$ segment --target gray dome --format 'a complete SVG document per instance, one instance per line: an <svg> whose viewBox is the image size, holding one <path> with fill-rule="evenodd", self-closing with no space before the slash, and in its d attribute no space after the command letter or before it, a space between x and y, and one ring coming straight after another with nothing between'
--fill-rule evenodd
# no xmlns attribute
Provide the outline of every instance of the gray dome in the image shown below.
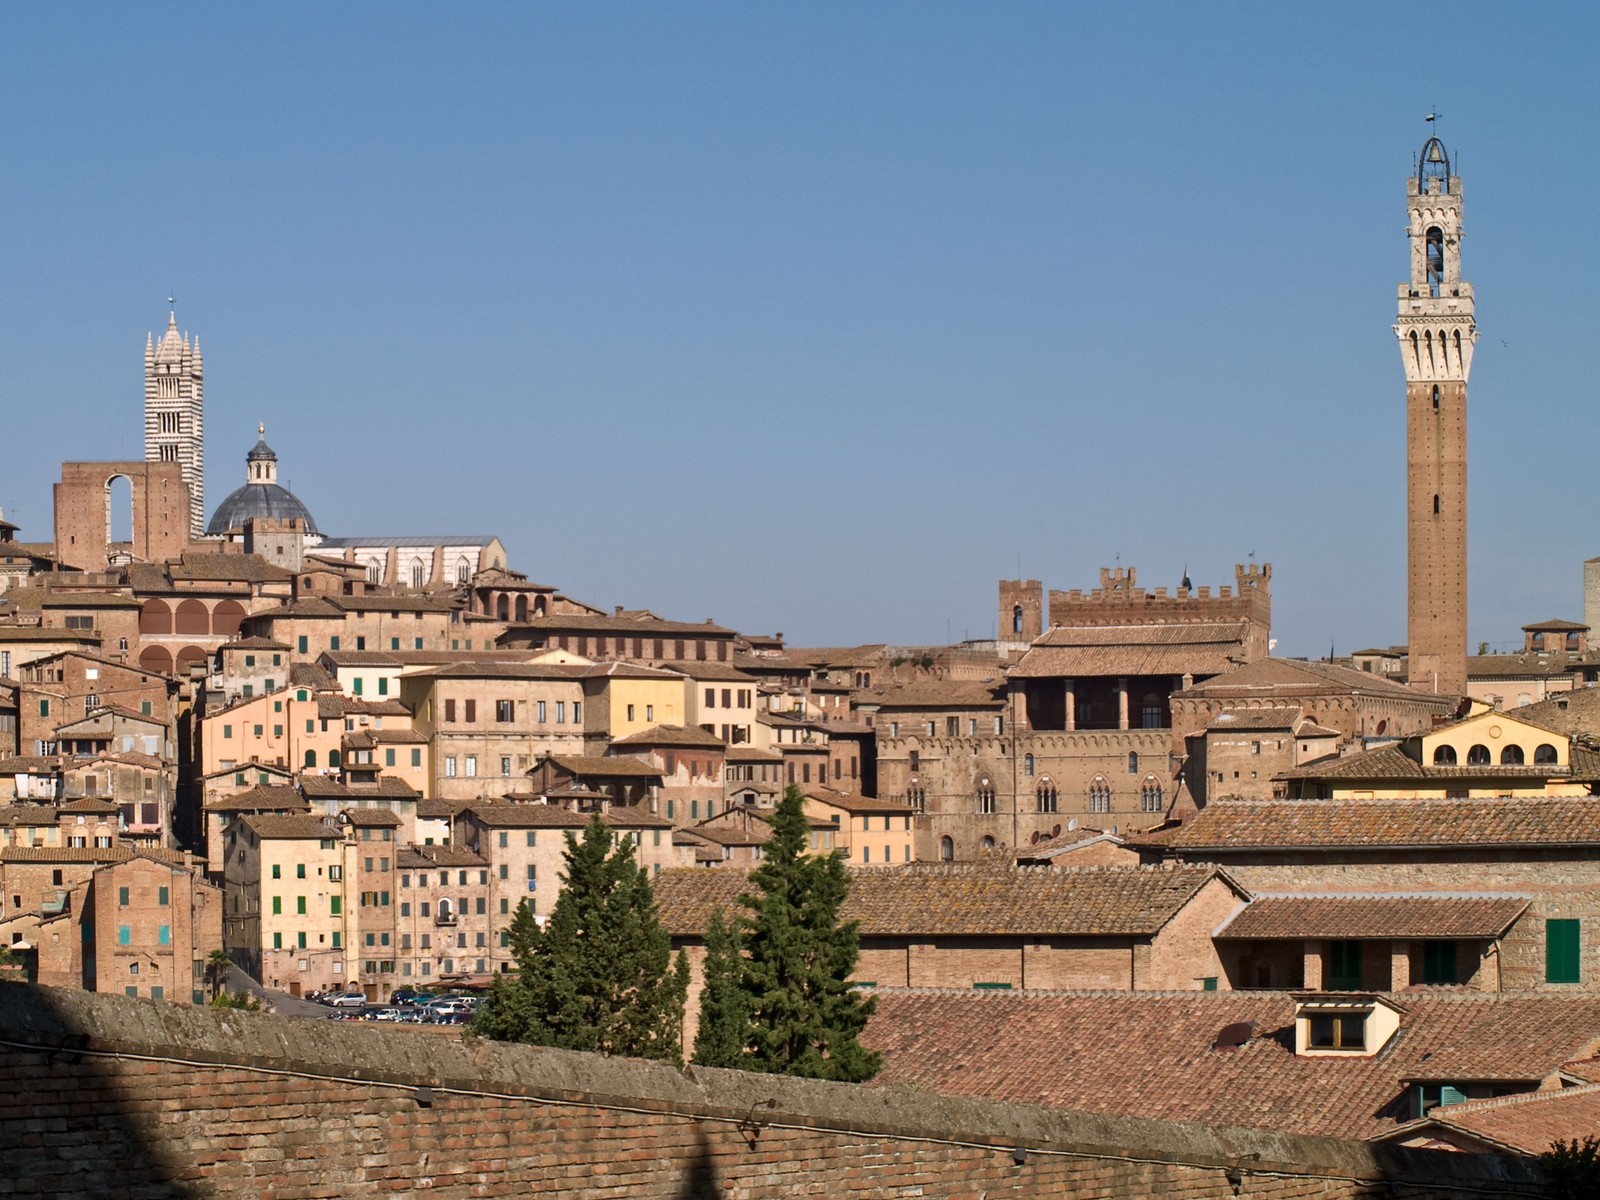
<svg viewBox="0 0 1600 1200"><path fill-rule="evenodd" d="M281 519L300 518L305 522L305 533L314 535L319 532L310 513L302 502L290 491L275 483L247 483L226 497L215 511L206 529L207 535L216 535L241 528L247 519L264 517Z"/></svg>

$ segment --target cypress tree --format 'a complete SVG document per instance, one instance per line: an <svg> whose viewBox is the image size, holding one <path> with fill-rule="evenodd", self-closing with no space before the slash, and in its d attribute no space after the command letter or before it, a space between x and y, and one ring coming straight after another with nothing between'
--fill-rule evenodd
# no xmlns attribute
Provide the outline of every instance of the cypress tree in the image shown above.
<svg viewBox="0 0 1600 1200"><path fill-rule="evenodd" d="M693 1060L698 1065L746 1069L747 1047L751 1036L749 999L742 986L743 946L739 923L726 921L720 907L712 915L705 937L705 955L699 1017Z"/></svg>
<svg viewBox="0 0 1600 1200"><path fill-rule="evenodd" d="M857 1038L875 1007L875 999L855 993L848 981L860 953L857 922L840 922L839 914L849 886L843 860L835 854L806 855L809 829L800 788L790 784L773 817L773 834L765 846L762 864L750 875L757 892L740 897L751 913L745 919L745 957L740 979L750 1005L751 1031L747 1069L850 1082L870 1079L880 1067L880 1056L862 1047Z"/></svg>
<svg viewBox="0 0 1600 1200"><path fill-rule="evenodd" d="M625 838L613 849L610 830L596 813L579 840L568 833L563 890L542 929L524 903L510 925L510 943L519 974L513 979L497 977L474 1025L483 1036L576 1050L679 1060L688 968L683 954L673 966L668 935L660 923L646 872L635 864L632 841Z"/></svg>

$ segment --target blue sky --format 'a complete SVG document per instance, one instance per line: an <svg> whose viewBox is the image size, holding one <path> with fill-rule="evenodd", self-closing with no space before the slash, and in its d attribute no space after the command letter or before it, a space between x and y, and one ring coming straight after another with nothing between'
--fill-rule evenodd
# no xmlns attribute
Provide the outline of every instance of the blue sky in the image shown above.
<svg viewBox="0 0 1600 1200"><path fill-rule="evenodd" d="M1581 614L1581 560L1600 553L1589 354L1597 311L1595 6L1455 5L1431 18L1394 5L734 4L17 6L0 41L0 255L1 504L29 539L50 538L50 488L61 460L139 456L144 335L165 325L167 293L206 352L208 507L243 480L243 457L263 419L288 481L328 533L497 532L519 568L582 599L785 634L792 643L927 642L993 634L996 578L1022 572L1057 587L1092 586L1100 565L1135 564L1146 584L1223 583L1249 554L1273 562L1277 652L1314 655L1404 640L1403 379L1389 324L1407 267L1403 183L1433 107L1465 181L1464 276L1476 286L1481 338L1470 391L1470 638L1508 643L1525 621Z"/></svg>

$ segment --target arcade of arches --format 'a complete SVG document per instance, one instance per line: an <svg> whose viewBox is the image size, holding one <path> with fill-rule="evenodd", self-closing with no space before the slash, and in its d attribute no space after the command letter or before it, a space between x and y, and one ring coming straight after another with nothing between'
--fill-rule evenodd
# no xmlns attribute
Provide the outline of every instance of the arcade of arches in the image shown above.
<svg viewBox="0 0 1600 1200"><path fill-rule="evenodd" d="M204 664L216 643L238 636L241 622L247 614L244 604L232 599L210 600L192 597L179 600L156 597L145 601L139 614L139 632L143 643L138 658L140 668L170 675L186 674L193 665ZM163 639L153 643L144 639Z"/></svg>

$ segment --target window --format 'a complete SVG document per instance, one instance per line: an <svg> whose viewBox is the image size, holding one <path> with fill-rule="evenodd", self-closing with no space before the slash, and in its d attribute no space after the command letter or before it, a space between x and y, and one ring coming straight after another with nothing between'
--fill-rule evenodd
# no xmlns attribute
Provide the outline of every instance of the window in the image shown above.
<svg viewBox="0 0 1600 1200"><path fill-rule="evenodd" d="M515 720L515 701L506 699L496 700L496 721L500 723L508 723Z"/></svg>
<svg viewBox="0 0 1600 1200"><path fill-rule="evenodd" d="M467 755L465 758L465 774L468 778L477 776L477 755Z"/></svg>
<svg viewBox="0 0 1600 1200"><path fill-rule="evenodd" d="M1485 765L1491 765L1492 757L1488 748L1481 744L1475 744L1468 749L1467 760L1468 765L1480 766Z"/></svg>
<svg viewBox="0 0 1600 1200"><path fill-rule="evenodd" d="M307 912L307 900L305 896L298 896L296 899L296 913L304 916Z"/></svg>
<svg viewBox="0 0 1600 1200"><path fill-rule="evenodd" d="M453 778L457 775L456 766L456 758L453 756L446 756L444 760L444 773L446 778Z"/></svg>
<svg viewBox="0 0 1600 1200"><path fill-rule="evenodd" d="M1424 946L1422 983L1429 985L1452 985L1462 982L1458 977L1457 956L1457 944L1452 941L1425 941Z"/></svg>
<svg viewBox="0 0 1600 1200"><path fill-rule="evenodd" d="M1153 776L1146 776L1141 786L1141 812L1155 813L1163 811L1163 790L1159 781Z"/></svg>
<svg viewBox="0 0 1600 1200"><path fill-rule="evenodd" d="M1089 790L1089 808L1091 812L1100 813L1111 812L1111 790L1109 784L1104 777L1097 775L1091 783Z"/></svg>
<svg viewBox="0 0 1600 1200"><path fill-rule="evenodd" d="M464 721L470 724L476 722L476 702L475 698L467 698L463 700L464 716Z"/></svg>
<svg viewBox="0 0 1600 1200"><path fill-rule="evenodd" d="M1137 774L1139 767L1139 760L1137 752L1129 752L1127 756L1127 770L1130 775Z"/></svg>
<svg viewBox="0 0 1600 1200"><path fill-rule="evenodd" d="M500 758L500 775L507 778L511 773L511 757L502 755Z"/></svg>
<svg viewBox="0 0 1600 1200"><path fill-rule="evenodd" d="M991 779L984 775L978 782L976 797L977 801L977 811L981 814L992 814L996 812L997 802L996 793Z"/></svg>
<svg viewBox="0 0 1600 1200"><path fill-rule="evenodd" d="M158 906L169 906L170 902L170 889L165 886L158 887Z"/></svg>
<svg viewBox="0 0 1600 1200"><path fill-rule="evenodd" d="M1546 953L1545 982L1560 984L1581 982L1580 941L1580 922L1576 919L1553 919L1546 919Z"/></svg>
<svg viewBox="0 0 1600 1200"><path fill-rule="evenodd" d="M1038 812L1052 814L1058 812L1058 792L1056 787L1049 778L1044 778L1036 789L1036 807Z"/></svg>
<svg viewBox="0 0 1600 1200"><path fill-rule="evenodd" d="M452 723L456 721L456 702L454 698L446 698L444 701L444 720L448 723Z"/></svg>
<svg viewBox="0 0 1600 1200"><path fill-rule="evenodd" d="M1309 1046L1314 1049L1365 1050L1364 1034L1366 1013L1313 1013L1308 1018Z"/></svg>
<svg viewBox="0 0 1600 1200"><path fill-rule="evenodd" d="M939 851L939 855L940 861L954 861L954 846L953 839L948 836L940 838Z"/></svg>
<svg viewBox="0 0 1600 1200"><path fill-rule="evenodd" d="M124 907L128 906L130 902L130 892L128 887L120 887L118 890L118 902L119 906Z"/></svg>
<svg viewBox="0 0 1600 1200"><path fill-rule="evenodd" d="M1433 765L1452 766L1457 765L1457 756L1454 747L1449 745L1440 745L1435 750L1433 756Z"/></svg>
<svg viewBox="0 0 1600 1200"><path fill-rule="evenodd" d="M536 701L536 721L543 724L547 719L547 702L543 700Z"/></svg>
<svg viewBox="0 0 1600 1200"><path fill-rule="evenodd" d="M566 703L563 701L555 701L555 723L565 723L565 715Z"/></svg>
<svg viewBox="0 0 1600 1200"><path fill-rule="evenodd" d="M1515 765L1519 766L1524 764L1524 753L1520 746L1512 744L1506 746L1502 749L1500 761L1502 765Z"/></svg>
<svg viewBox="0 0 1600 1200"><path fill-rule="evenodd" d="M1329 942L1329 961L1327 985L1330 990L1359 990L1362 985L1362 945L1359 941L1337 940Z"/></svg>
<svg viewBox="0 0 1600 1200"><path fill-rule="evenodd" d="M342 911L342 896L335 894L330 896L330 915L341 915Z"/></svg>
<svg viewBox="0 0 1600 1200"><path fill-rule="evenodd" d="M158 945L167 946L171 944L171 934L170 925L162 925L158 926Z"/></svg>
<svg viewBox="0 0 1600 1200"><path fill-rule="evenodd" d="M572 705L572 715L574 723L581 723L582 719L582 701L574 701ZM653 705L646 705L646 720L653 720Z"/></svg>
<svg viewBox="0 0 1600 1200"><path fill-rule="evenodd" d="M1033 754L1029 753L1024 756L1023 772L1026 777L1033 777L1035 770L1035 762Z"/></svg>
<svg viewBox="0 0 1600 1200"><path fill-rule="evenodd" d="M1535 748L1534 761L1538 765L1555 765L1558 760L1557 752L1554 746L1549 744L1542 744Z"/></svg>
<svg viewBox="0 0 1600 1200"><path fill-rule="evenodd" d="M908 751L908 767L913 772L920 771L920 753L916 750Z"/></svg>

